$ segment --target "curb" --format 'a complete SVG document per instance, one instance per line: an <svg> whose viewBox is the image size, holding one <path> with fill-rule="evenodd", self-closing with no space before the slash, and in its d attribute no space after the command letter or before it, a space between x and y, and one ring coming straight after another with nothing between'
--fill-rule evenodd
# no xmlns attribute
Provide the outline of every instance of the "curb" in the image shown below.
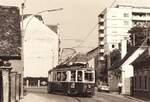
<svg viewBox="0 0 150 102"><path fill-rule="evenodd" d="M138 102L150 102L150 101L147 101L139 99L129 96L124 96L124 97L134 100Z"/></svg>
<svg viewBox="0 0 150 102"><path fill-rule="evenodd" d="M122 98L120 97L130 99L135 101L138 102L150 102L150 101L147 101L139 99L129 96L125 95L121 95L119 96L118 94L110 93L102 93L100 94L107 95L105 94L116 97L118 97Z"/></svg>

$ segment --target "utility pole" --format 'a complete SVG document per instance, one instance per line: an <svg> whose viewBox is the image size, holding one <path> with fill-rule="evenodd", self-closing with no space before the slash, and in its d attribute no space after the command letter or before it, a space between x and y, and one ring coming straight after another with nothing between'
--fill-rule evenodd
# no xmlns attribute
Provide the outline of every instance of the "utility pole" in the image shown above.
<svg viewBox="0 0 150 102"><path fill-rule="evenodd" d="M58 65L60 62L60 57L61 55L60 56L61 50L61 45L60 47L61 43L60 30L60 25L61 24L57 23L57 28L58 40Z"/></svg>
<svg viewBox="0 0 150 102"><path fill-rule="evenodd" d="M25 0L21 5L21 47L22 45L21 50L21 57L22 65L22 69L20 74L21 74L20 78L21 76L20 80L21 78L20 82L21 80L20 84L21 83L20 93L21 91L20 96L20 98L23 98L23 83L24 69L24 50L23 52L24 48L24 27L23 29L24 25L23 22L24 16L23 18L24 14L25 2Z"/></svg>

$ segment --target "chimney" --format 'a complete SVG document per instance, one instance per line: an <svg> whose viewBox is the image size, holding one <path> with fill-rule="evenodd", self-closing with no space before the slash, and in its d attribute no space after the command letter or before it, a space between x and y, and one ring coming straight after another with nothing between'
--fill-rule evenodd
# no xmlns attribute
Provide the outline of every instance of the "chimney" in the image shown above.
<svg viewBox="0 0 150 102"><path fill-rule="evenodd" d="M127 53L127 39L123 39L122 41L121 39L121 58L122 60Z"/></svg>

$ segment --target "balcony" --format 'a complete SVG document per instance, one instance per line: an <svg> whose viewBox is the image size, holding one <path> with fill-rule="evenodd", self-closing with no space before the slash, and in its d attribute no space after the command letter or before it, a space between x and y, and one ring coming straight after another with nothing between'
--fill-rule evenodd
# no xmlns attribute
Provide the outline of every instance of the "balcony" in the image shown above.
<svg viewBox="0 0 150 102"><path fill-rule="evenodd" d="M104 45L104 41L100 41L99 44L100 45Z"/></svg>
<svg viewBox="0 0 150 102"><path fill-rule="evenodd" d="M139 20L143 21L150 20L150 16L133 16L132 19L135 20Z"/></svg>
<svg viewBox="0 0 150 102"><path fill-rule="evenodd" d="M142 20L140 21L150 20L150 13L142 12L133 12L132 15L132 19L135 20Z"/></svg>
<svg viewBox="0 0 150 102"><path fill-rule="evenodd" d="M104 14L102 13L97 16L100 18L104 18Z"/></svg>
<svg viewBox="0 0 150 102"><path fill-rule="evenodd" d="M99 22L104 22L104 18L99 18Z"/></svg>
<svg viewBox="0 0 150 102"><path fill-rule="evenodd" d="M104 33L100 33L99 36L99 38L104 38L105 34L104 36Z"/></svg>
<svg viewBox="0 0 150 102"><path fill-rule="evenodd" d="M104 53L104 49L100 49L100 51L99 49L100 53Z"/></svg>
<svg viewBox="0 0 150 102"><path fill-rule="evenodd" d="M104 26L100 26L99 28L100 30L104 30Z"/></svg>

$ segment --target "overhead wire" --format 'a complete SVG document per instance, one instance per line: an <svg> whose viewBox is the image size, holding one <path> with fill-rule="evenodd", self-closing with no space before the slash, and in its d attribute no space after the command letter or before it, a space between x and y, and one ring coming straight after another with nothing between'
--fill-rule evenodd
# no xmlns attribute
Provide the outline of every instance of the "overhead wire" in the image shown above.
<svg viewBox="0 0 150 102"><path fill-rule="evenodd" d="M94 24L94 26L90 32L88 33L87 34L85 38L84 37L83 42L80 43L76 46L75 46L71 48L76 48L80 47L84 42L85 44L85 42L87 39L92 33L95 29L97 27L98 23L97 22L95 26ZM114 0L109 7L109 8L112 7L113 7L113 6L116 2L118 0ZM107 13L109 10L108 8L108 10Z"/></svg>
<svg viewBox="0 0 150 102"><path fill-rule="evenodd" d="M75 46L71 48L76 48L80 47L84 42L85 44L85 42L87 39L93 32L97 27L98 24L94 25L94 26L90 32L88 33L87 34L85 38L83 39L81 43L80 43L76 46Z"/></svg>

